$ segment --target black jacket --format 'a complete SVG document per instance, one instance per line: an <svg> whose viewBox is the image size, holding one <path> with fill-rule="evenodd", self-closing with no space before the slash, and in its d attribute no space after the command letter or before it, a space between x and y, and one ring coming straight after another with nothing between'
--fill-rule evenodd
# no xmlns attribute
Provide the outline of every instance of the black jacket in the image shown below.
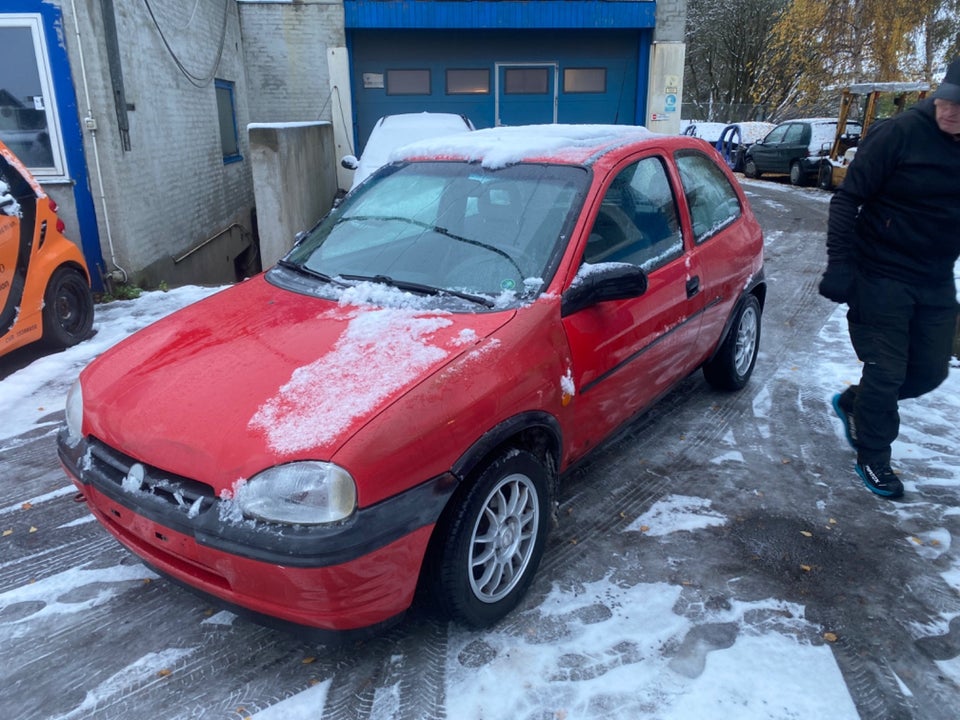
<svg viewBox="0 0 960 720"><path fill-rule="evenodd" d="M933 99L927 99L901 114L875 124L863 139L842 183L831 200L828 226L827 249L830 263L851 263L863 272L909 282L952 282L954 264L960 254L960 140L941 131L935 121Z"/></svg>

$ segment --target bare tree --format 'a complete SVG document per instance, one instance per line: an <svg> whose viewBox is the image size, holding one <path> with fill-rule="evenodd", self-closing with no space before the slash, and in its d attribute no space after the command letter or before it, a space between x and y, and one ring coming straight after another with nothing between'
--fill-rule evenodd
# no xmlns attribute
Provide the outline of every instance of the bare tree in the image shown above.
<svg viewBox="0 0 960 720"><path fill-rule="evenodd" d="M687 10L687 48L684 84L684 116L694 119L713 121L729 121L761 119L764 111L755 104L754 91L758 76L764 66L768 40L789 0L730 0L724 3L713 0L690 0Z"/></svg>

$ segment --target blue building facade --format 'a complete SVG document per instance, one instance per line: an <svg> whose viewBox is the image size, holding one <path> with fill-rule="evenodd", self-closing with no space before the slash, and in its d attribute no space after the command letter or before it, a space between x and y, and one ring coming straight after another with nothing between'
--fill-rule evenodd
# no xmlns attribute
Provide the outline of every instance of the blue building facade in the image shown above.
<svg viewBox="0 0 960 720"><path fill-rule="evenodd" d="M424 1L344 0L346 41L351 61L351 79L356 139L361 148L377 120L384 115L408 112L454 112L467 116L477 128L534 123L589 123L644 124L650 52L656 16L656 2L563 0L466 2L453 0Z"/></svg>

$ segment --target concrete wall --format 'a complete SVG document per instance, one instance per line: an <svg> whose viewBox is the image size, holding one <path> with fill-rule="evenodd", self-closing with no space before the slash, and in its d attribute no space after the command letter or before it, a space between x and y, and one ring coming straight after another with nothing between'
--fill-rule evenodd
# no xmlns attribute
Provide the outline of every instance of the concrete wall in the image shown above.
<svg viewBox="0 0 960 720"><path fill-rule="evenodd" d="M246 134L248 92L241 48L239 16L235 0L168 0L152 4L156 23L143 3L115 0L115 15L129 126L129 150L124 149L112 87L100 2L57 0L64 13L65 38L82 116L88 109L96 129L85 129L84 144L106 270L148 287L162 281L173 285L196 281L194 274L172 260L192 251L211 254L213 265L232 266L234 252L220 246L219 240L231 237L239 224L249 242L254 198ZM225 164L221 148L214 78L234 82L241 161ZM73 7L77 7L79 34L75 31Z"/></svg>
<svg viewBox="0 0 960 720"><path fill-rule="evenodd" d="M675 134L680 133L680 123L685 55L685 31L687 11L687 0L657 0L654 40L650 57L650 71L648 85L646 127L655 132Z"/></svg>
<svg viewBox="0 0 960 720"><path fill-rule="evenodd" d="M249 127L249 138L254 174L262 267L267 268L276 263L293 245L297 233L311 228L332 206L337 190L335 147L332 124L327 122L314 123L254 124Z"/></svg>

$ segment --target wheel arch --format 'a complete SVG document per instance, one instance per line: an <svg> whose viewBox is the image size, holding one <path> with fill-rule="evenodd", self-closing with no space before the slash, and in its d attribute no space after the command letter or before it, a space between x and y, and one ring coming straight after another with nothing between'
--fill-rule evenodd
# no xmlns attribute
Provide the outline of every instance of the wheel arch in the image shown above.
<svg viewBox="0 0 960 720"><path fill-rule="evenodd" d="M471 445L454 463L451 470L462 481L468 481L478 468L489 458L509 447L515 447L527 450L542 460L554 479L551 485L555 485L562 448L562 432L558 420L551 414L541 411L530 411L508 418L486 432ZM555 494L556 487L550 487Z"/></svg>
<svg viewBox="0 0 960 720"><path fill-rule="evenodd" d="M715 348L704 364L708 363L714 359L722 347L733 327L734 321L737 317L747 297L752 296L756 297L762 314L764 309L767 290L767 285L765 281L763 271L761 270L750 285L744 290L733 307L727 318L718 342Z"/></svg>

